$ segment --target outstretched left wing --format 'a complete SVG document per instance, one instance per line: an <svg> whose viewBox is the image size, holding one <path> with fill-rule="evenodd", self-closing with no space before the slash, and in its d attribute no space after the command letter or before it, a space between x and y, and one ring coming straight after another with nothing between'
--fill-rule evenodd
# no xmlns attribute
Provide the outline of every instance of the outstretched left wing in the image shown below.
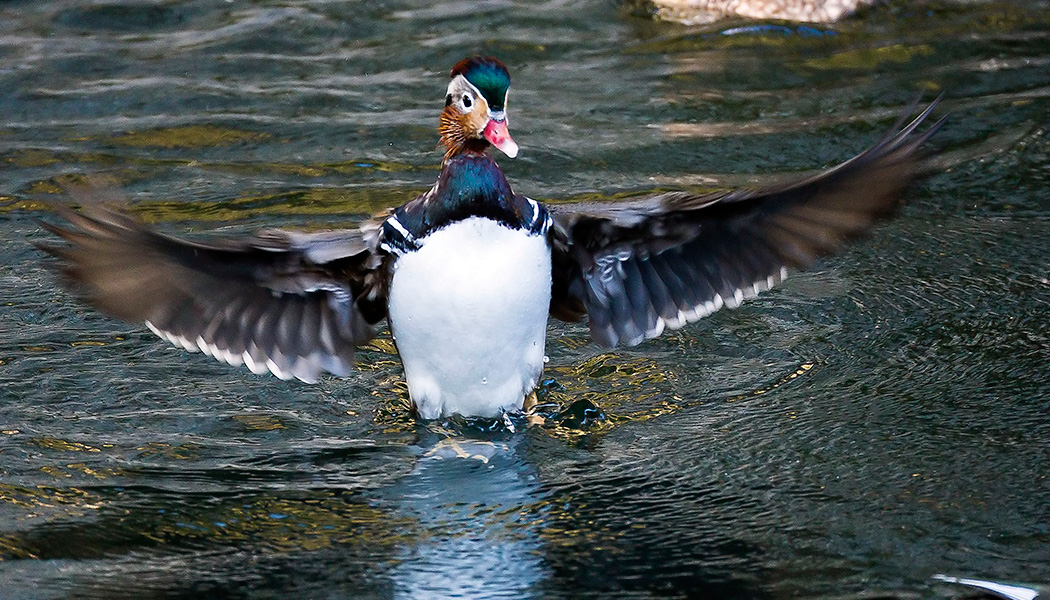
<svg viewBox="0 0 1050 600"><path fill-rule="evenodd" d="M157 232L124 212L91 204L81 212L54 206L67 225L42 224L44 228L69 242L67 246L41 246L46 251L62 260L61 268L72 288L91 304L114 317L145 324L159 336L190 351L199 350L234 365L246 364L255 373L271 372L281 378L314 382L323 371L346 376L352 367L355 346L366 342L375 335L372 325L386 316L387 269L377 251L378 239L376 228L313 233L267 230L252 236L196 242L181 240Z"/></svg>
<svg viewBox="0 0 1050 600"><path fill-rule="evenodd" d="M733 307L782 281L790 268L803 269L822 256L837 251L845 241L863 234L878 219L890 215L900 202L903 189L920 174L922 146L944 123L944 117L922 133L916 130L936 106L936 101L904 127L901 122L875 146L846 162L803 181L770 189L728 191L703 196L680 192L664 193L625 203L552 206L554 277L550 314L564 320L576 320L587 314L593 340L603 346L632 345L711 314L724 306Z"/></svg>

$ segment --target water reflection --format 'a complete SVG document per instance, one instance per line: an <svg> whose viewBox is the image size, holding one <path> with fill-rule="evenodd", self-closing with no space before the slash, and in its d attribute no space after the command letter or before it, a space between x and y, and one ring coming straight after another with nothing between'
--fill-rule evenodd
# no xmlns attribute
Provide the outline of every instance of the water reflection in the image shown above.
<svg viewBox="0 0 1050 600"><path fill-rule="evenodd" d="M481 440L446 434L429 434L422 443L422 455L413 472L377 495L393 513L412 517L427 534L401 548L394 559L397 564L390 571L396 598L524 598L537 596L537 587L549 577L540 536L545 514L543 493L535 471L519 454L518 447L527 443L525 436L513 436L505 440Z"/></svg>
<svg viewBox="0 0 1050 600"><path fill-rule="evenodd" d="M0 497L19 504L26 527L0 537L4 578L18 590L29 591L28 581L46 580L57 589L77 590L77 594L110 598L145 598L175 594L229 594L278 580L304 591L336 588L348 593L406 598L520 598L537 596L550 575L541 532L548 515L547 495L527 454L533 435L525 431L485 433L472 428L430 425L416 429L418 440L394 451L369 444L324 443L272 452L265 450L230 461L216 457L214 448L172 448L158 443L143 447L135 464L98 476L101 484L75 488L2 485ZM72 452L79 449L50 440L47 449Z"/></svg>

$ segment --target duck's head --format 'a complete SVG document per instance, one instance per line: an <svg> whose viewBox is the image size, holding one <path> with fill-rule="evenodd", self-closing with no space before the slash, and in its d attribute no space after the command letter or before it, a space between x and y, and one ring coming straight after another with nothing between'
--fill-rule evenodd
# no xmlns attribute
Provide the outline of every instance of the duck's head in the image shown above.
<svg viewBox="0 0 1050 600"><path fill-rule="evenodd" d="M506 102L511 77L504 64L495 58L478 56L462 60L453 67L450 74L451 79L445 98L445 107L441 115L440 128L441 142L446 148L445 161L463 151L483 152L490 143L512 159L517 155L518 147L509 134L506 113Z"/></svg>

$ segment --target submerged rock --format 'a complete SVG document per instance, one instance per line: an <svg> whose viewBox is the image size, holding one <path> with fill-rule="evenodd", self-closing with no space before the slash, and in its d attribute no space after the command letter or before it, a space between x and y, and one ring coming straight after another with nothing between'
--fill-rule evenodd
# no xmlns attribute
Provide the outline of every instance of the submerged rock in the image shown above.
<svg viewBox="0 0 1050 600"><path fill-rule="evenodd" d="M769 19L808 22L833 22L851 14L861 6L871 4L872 0L651 0L656 18L690 25L707 23L730 17L741 17L757 19Z"/></svg>

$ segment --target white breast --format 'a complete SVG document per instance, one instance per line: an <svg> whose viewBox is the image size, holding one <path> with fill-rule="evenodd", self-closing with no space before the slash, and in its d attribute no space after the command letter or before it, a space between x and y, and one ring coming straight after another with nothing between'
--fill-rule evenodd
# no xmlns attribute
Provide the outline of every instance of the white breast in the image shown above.
<svg viewBox="0 0 1050 600"><path fill-rule="evenodd" d="M389 293L389 320L405 371L410 393L421 418L435 418L456 413L468 416L497 416L501 410L520 410L524 397L535 388L543 366L545 335L551 292L551 255L544 236L511 229L487 218L473 217L451 225L424 238L421 248L397 259Z"/></svg>

